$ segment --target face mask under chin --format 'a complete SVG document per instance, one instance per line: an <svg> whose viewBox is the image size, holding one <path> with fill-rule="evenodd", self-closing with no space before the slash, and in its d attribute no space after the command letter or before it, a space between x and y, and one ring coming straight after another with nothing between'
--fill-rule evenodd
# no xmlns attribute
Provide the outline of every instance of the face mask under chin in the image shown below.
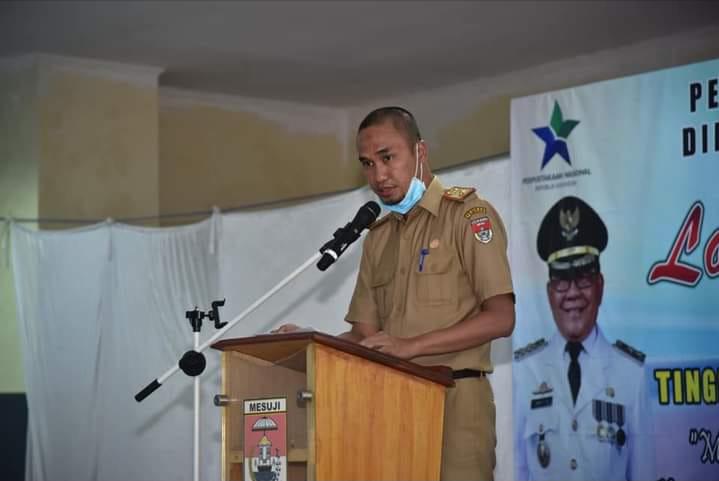
<svg viewBox="0 0 719 481"><path fill-rule="evenodd" d="M423 168L419 161L418 152L418 144L415 144L416 162L416 169L407 192L402 200L395 204L386 204L380 199L381 206L387 210L401 214L405 214L415 206L422 197L426 189L424 183L421 179L423 174ZM417 175L419 169L419 179Z"/></svg>

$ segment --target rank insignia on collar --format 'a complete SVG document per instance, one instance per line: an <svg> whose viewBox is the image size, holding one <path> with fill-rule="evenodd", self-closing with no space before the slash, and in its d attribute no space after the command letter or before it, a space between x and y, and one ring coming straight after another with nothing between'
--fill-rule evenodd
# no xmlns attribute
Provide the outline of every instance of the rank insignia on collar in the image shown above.
<svg viewBox="0 0 719 481"><path fill-rule="evenodd" d="M627 355L631 358L635 360L640 364L644 363L646 356L644 353L636 349L620 340L618 340L612 345L617 349Z"/></svg>
<svg viewBox="0 0 719 481"><path fill-rule="evenodd" d="M444 191L443 196L444 197L450 200L458 201L462 201L470 195L476 191L476 189L469 187L461 187L455 186Z"/></svg>
<svg viewBox="0 0 719 481"><path fill-rule="evenodd" d="M514 360L518 361L524 358L533 353L539 352L540 350L548 345L548 342L543 338L542 338L530 343L523 347L514 351L513 356Z"/></svg>
<svg viewBox="0 0 719 481"><path fill-rule="evenodd" d="M537 395L539 395L549 393L553 391L553 388L543 381L532 394Z"/></svg>

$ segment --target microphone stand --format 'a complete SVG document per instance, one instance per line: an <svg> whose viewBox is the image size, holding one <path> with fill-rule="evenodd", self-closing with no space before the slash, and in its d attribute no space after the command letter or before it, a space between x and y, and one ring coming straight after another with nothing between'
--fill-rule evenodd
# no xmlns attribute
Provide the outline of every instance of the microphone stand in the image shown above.
<svg viewBox="0 0 719 481"><path fill-rule="evenodd" d="M218 307L225 305L225 299L221 301L216 301L212 302L212 310L207 312L198 311L197 307L191 311L186 311L186 317L189 321L192 327L193 333L193 344L194 350L185 353L179 363L180 368L188 375L194 377L193 396L194 419L193 424L193 480L199 481L199 445L200 423L200 381L199 374L204 371L206 364L206 359L196 350L199 348L200 332L202 325L202 319L206 317L215 322L215 328L220 329L228 323L226 322L221 322Z"/></svg>
<svg viewBox="0 0 719 481"><path fill-rule="evenodd" d="M199 411L200 391L199 376L205 368L206 362L202 352L248 315L314 263L323 255L322 251L316 253L237 316L228 323L220 323L217 306L224 305L224 300L212 302L213 309L211 313L204 313L196 310L185 312L193 327L194 349L185 353L178 363L166 371L135 395L135 401L140 402L161 386L164 382L180 369L188 375L194 377L194 430L193 437L193 481L199 481ZM205 315L214 321L217 328L223 327L200 346L199 337L201 321Z"/></svg>

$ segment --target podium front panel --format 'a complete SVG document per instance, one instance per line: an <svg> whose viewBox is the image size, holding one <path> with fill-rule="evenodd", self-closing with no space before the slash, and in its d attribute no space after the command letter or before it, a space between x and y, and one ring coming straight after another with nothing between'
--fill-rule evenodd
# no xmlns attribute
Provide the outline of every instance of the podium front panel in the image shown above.
<svg viewBox="0 0 719 481"><path fill-rule="evenodd" d="M316 480L438 480L440 472L445 386L411 375L327 346L317 344L315 350L314 369L315 449L314 456Z"/></svg>
<svg viewBox="0 0 719 481"><path fill-rule="evenodd" d="M287 480L307 480L307 454L308 450L307 417L308 403L297 402L297 392L307 389L306 360L306 350L302 349L281 362L277 363L266 362L237 352L227 351L223 353L223 392L231 401L223 409L222 431L223 441L223 479L230 481L242 481L245 477L244 473L245 451L244 401L256 399L286 398L286 438Z"/></svg>

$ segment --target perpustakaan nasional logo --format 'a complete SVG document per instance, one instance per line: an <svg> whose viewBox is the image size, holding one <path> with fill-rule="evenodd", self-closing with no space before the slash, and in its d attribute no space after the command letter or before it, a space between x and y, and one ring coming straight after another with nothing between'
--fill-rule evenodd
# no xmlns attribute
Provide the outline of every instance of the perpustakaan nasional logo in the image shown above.
<svg viewBox="0 0 719 481"><path fill-rule="evenodd" d="M542 157L540 171L544 169L554 157L558 156L565 160L568 165L572 166L567 140L570 135L580 121L571 119L565 119L559 103L555 100L553 111L548 126L533 128L532 132L544 142L544 149ZM575 177L583 175L591 175L591 171L587 169L576 169L568 171L551 174L542 174L525 178L521 181L525 185L535 184L535 190L547 190L555 188L576 185Z"/></svg>
<svg viewBox="0 0 719 481"><path fill-rule="evenodd" d="M554 107L549 126L535 128L531 130L545 143L545 148L541 166L542 170L556 154L558 155L571 165L571 160L566 141L573 130L580 122L576 120L564 120L561 109L557 101L555 101Z"/></svg>

